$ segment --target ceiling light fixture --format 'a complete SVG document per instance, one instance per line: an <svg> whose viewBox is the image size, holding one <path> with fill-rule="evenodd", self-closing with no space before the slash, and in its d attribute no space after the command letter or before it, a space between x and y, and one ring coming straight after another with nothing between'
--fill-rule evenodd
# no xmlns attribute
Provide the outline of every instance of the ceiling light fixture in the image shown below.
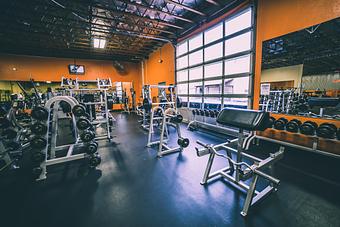
<svg viewBox="0 0 340 227"><path fill-rule="evenodd" d="M106 40L104 39L94 38L93 41L94 48L101 48L101 49L105 48Z"/></svg>

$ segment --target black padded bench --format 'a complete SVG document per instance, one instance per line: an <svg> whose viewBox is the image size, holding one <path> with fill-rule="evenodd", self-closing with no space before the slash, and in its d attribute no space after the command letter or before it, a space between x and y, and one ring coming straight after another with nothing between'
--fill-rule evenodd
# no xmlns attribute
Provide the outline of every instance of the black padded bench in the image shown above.
<svg viewBox="0 0 340 227"><path fill-rule="evenodd" d="M266 129L269 124L270 116L268 112L259 111L255 110L242 109L234 108L223 108L225 109L221 110L217 117L217 121L218 123L226 126L230 126L250 131L262 131Z"/></svg>

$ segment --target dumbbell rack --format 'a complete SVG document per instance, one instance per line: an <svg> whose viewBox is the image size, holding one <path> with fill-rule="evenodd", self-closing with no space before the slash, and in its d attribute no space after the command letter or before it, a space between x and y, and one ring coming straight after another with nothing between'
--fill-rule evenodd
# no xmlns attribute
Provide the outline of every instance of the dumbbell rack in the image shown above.
<svg viewBox="0 0 340 227"><path fill-rule="evenodd" d="M220 126L216 123L215 124L206 122L207 118L215 119L217 117L216 113L214 117L208 116L207 117L204 113L204 110L202 109L191 109L191 113L194 110L195 110L201 113L201 114L195 113L197 114L193 114L193 119L188 123L187 127L188 131L189 129L193 129L199 127L215 131L232 136L236 136L238 135L238 131L236 129L228 128ZM200 116L202 120L200 120L199 121L198 116Z"/></svg>
<svg viewBox="0 0 340 227"><path fill-rule="evenodd" d="M331 157L340 158L340 155L318 149L320 140L320 138L316 136L307 136L312 139L313 139L312 146L313 147L309 147L288 142L280 140L267 137L260 135L256 135L256 140L257 138L256 144L259 145L259 140L262 140L271 142L285 146L297 149L311 152L327 156ZM335 139L324 139L324 138L321 140L336 141ZM272 129L273 130L277 131L278 130ZM290 132L285 132L288 133Z"/></svg>
<svg viewBox="0 0 340 227"><path fill-rule="evenodd" d="M308 151L327 156L333 157L340 158L340 154L333 153L328 151L320 150L319 148L320 143L328 142L333 143L340 145L340 141L332 138L327 138L319 137L315 131L317 131L318 125L310 121L305 121L303 124L300 122L296 124L298 129L293 131L288 128L290 123L294 121L300 121L296 119L292 119L291 121L285 120L285 122L282 122L282 127L278 128L274 125L274 128L270 128L265 131L270 134L264 136L263 133L256 133L256 144L259 145L259 140L263 140L271 142L290 147L301 150ZM290 142L284 141L281 139L277 139L276 137L272 138L271 134L276 135L279 133L289 135L301 136L301 138L311 139L311 146L303 145L296 144L291 141ZM311 132L305 132L301 131L307 124L311 124ZM277 121L281 121L282 117L277 120L274 123ZM334 132L336 135L336 128ZM322 126L320 123L319 128Z"/></svg>
<svg viewBox="0 0 340 227"><path fill-rule="evenodd" d="M107 93L109 88L113 86L110 78L106 79L101 79L97 78L96 80L80 80L76 78L73 89L72 87L67 89L67 95L73 97L77 94L91 93L95 93L99 94L100 100L93 102L89 102L83 103L91 109L93 104L94 105L101 108L104 107L104 112L100 115L96 115L99 119L94 120L94 116L92 116L92 111L90 111L90 120L93 125L104 125L105 129L106 129L104 134L97 135L95 139L108 139L109 142L112 142L112 137L111 133L110 120L115 121L115 119L108 109L108 104ZM95 83L97 87L93 88L81 88L80 83Z"/></svg>
<svg viewBox="0 0 340 227"><path fill-rule="evenodd" d="M78 131L76 125L76 121L74 115L72 115L73 128L73 132L76 138L76 143L72 144L57 146L57 135L58 131L57 127L60 114L64 114L59 109L59 103L62 101L66 102L71 105L72 108L77 105L79 105L78 101L74 98L69 96L59 96L51 98L46 104L45 107L48 112L47 125L47 132L44 137L46 141L46 146L42 150L44 157L44 161L41 162L39 166L41 168L41 172L35 181L43 180L47 178L47 167L58 164L87 158L89 156L85 153L75 154L73 150L77 147L84 146L84 145L79 139ZM66 155L61 157L58 154L58 152L67 149Z"/></svg>
<svg viewBox="0 0 340 227"><path fill-rule="evenodd" d="M150 124L149 126L147 117L150 116L150 110L151 112L153 106L161 106L166 107L173 108L177 110L177 90L176 86L172 85L144 85L143 88L142 93L143 103L141 127L146 130L149 130ZM170 93L170 100L167 99L166 94L165 92L160 92L162 97L159 97L160 102L153 103L151 98L152 94L152 89L156 89L162 89L165 91L165 89L169 89ZM165 102L161 100L166 100L166 102Z"/></svg>
<svg viewBox="0 0 340 227"><path fill-rule="evenodd" d="M9 167L13 169L19 168L18 164L17 166L18 157L21 157L24 150L29 147L29 142L25 139L27 135L27 129L21 126L18 122L14 113L18 110L12 106L6 115L0 117L1 118L9 123L9 125L1 125L0 131L2 131L0 139L0 160L4 161L5 165L0 169L0 172L5 169ZM12 129L15 133L12 138L8 138L9 134L10 133L6 133L6 129ZM5 141L17 144L14 147L9 144L4 144Z"/></svg>
<svg viewBox="0 0 340 227"><path fill-rule="evenodd" d="M287 113L292 110L291 109L292 107L291 103L294 96L297 95L296 90L297 89L289 89L285 90L271 90L269 95L262 95L261 97L259 107L260 105L260 110L263 110L269 112L280 113Z"/></svg>

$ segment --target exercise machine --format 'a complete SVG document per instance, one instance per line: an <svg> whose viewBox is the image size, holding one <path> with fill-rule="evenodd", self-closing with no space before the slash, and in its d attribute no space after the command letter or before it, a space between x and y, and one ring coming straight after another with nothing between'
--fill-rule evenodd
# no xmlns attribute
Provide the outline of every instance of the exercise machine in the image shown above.
<svg viewBox="0 0 340 227"><path fill-rule="evenodd" d="M281 146L277 152L270 154L268 158L262 159L246 152L249 148L250 143L255 137L254 131L261 131L266 129L270 118L268 112L231 108L224 108L219 114L216 121L226 127L235 127L239 129L238 138L231 140L221 144L213 145L198 141L197 142L202 148L196 148L196 152L197 156L201 157L205 155L209 155L209 159L205 171L201 184L205 185L209 183L214 179L221 177L225 179L238 189L242 189L246 194L246 198L240 215L245 216L248 214L249 208L273 191L276 191L279 184L280 180L265 172L264 169L268 169L272 172L272 167L274 163L282 158L284 153L284 147ZM215 172L211 173L213 162L216 157L220 157L225 158L228 162L228 166ZM259 178L262 178L268 182L267 186L259 192L257 186ZM236 149L231 146L236 145ZM232 155L232 153L236 154L236 157ZM248 164L250 160L252 164ZM250 185L246 183L250 181ZM226 151L223 153L220 151Z"/></svg>

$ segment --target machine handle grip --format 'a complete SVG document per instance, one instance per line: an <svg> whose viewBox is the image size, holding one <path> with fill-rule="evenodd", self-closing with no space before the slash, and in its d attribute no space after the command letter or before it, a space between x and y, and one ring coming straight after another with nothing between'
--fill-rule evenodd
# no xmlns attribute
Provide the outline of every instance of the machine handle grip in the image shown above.
<svg viewBox="0 0 340 227"><path fill-rule="evenodd" d="M206 148L208 148L208 144L206 144L199 140L197 140L196 143Z"/></svg>

